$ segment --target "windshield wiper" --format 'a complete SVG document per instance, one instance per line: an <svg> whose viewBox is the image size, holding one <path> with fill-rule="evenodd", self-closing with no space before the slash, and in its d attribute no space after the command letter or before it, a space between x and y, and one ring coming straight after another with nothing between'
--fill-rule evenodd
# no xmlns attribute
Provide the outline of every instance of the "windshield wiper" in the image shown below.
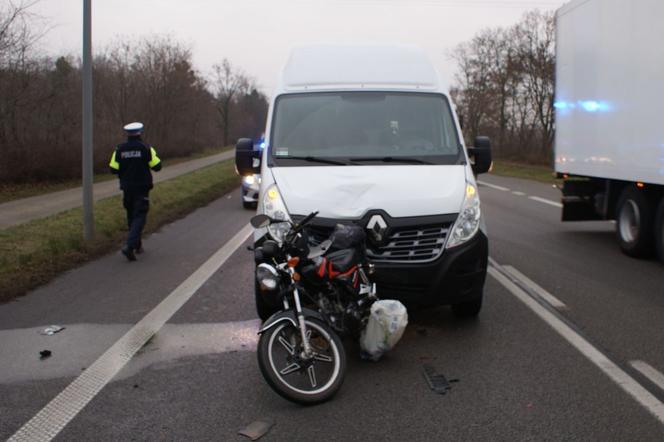
<svg viewBox="0 0 664 442"><path fill-rule="evenodd" d="M327 159L319 157L311 156L275 156L275 159L279 160L284 159L290 159L301 160L309 162L315 162L327 164L338 165L347 165L348 163L342 161Z"/></svg>
<svg viewBox="0 0 664 442"><path fill-rule="evenodd" d="M435 163L413 157L403 157L399 156L395 157L389 156L384 157L377 157L355 158L350 158L350 162L370 162L372 161L390 163L399 163L422 164L431 165Z"/></svg>

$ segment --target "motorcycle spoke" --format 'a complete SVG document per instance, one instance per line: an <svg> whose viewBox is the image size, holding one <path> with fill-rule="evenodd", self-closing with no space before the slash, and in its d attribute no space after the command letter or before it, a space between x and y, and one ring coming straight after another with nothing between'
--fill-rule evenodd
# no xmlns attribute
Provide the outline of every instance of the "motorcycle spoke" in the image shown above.
<svg viewBox="0 0 664 442"><path fill-rule="evenodd" d="M318 385L317 384L314 365L310 365L307 370L309 378L312 388L314 388Z"/></svg>
<svg viewBox="0 0 664 442"><path fill-rule="evenodd" d="M333 358L327 355L325 355L317 353L317 354L314 355L314 359L321 362L326 362L331 363L333 362Z"/></svg>
<svg viewBox="0 0 664 442"><path fill-rule="evenodd" d="M293 345L289 342L282 336L279 336L278 339L279 343L283 346L290 355L293 355L295 351Z"/></svg>
<svg viewBox="0 0 664 442"><path fill-rule="evenodd" d="M285 375L298 371L300 369L300 365L296 363L292 363L280 371L280 374Z"/></svg>

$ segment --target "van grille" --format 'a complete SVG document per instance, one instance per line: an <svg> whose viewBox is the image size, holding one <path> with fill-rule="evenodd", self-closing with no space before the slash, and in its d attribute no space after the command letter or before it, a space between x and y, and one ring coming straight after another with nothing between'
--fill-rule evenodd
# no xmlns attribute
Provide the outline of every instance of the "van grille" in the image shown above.
<svg viewBox="0 0 664 442"><path fill-rule="evenodd" d="M391 233L385 245L378 247L370 245L368 249L368 254L371 259L375 261L390 261L425 262L435 260L442 254L451 225L444 225L442 226L426 226L419 228L408 228L408 230L395 231Z"/></svg>
<svg viewBox="0 0 664 442"><path fill-rule="evenodd" d="M404 262L415 263L432 261L440 257L444 249L448 233L454 223L447 223L440 225L410 226L399 229L393 229L384 246L376 247L371 241L367 239L367 254L372 261L379 262ZM311 244L318 244L330 236L333 229L329 227L317 226L308 226L307 230Z"/></svg>

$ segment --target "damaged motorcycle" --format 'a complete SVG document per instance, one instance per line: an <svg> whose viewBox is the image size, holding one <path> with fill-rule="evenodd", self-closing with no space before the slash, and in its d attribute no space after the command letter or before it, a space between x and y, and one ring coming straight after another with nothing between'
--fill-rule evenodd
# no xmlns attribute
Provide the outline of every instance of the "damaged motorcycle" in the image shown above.
<svg viewBox="0 0 664 442"><path fill-rule="evenodd" d="M366 327L372 313L372 305L377 301L376 286L369 277L373 272L373 266L367 258L364 229L355 225L337 225L329 238L317 244L309 238L306 227L318 213L313 212L297 223L273 219L265 215L255 215L250 222L255 229L279 226L287 230L282 242L267 240L255 250L257 263L256 278L261 294L281 303L282 309L265 321L261 328L257 351L259 367L266 381L278 394L293 402L309 405L327 401L341 388L346 370L346 356L341 338L347 336L358 340Z"/></svg>

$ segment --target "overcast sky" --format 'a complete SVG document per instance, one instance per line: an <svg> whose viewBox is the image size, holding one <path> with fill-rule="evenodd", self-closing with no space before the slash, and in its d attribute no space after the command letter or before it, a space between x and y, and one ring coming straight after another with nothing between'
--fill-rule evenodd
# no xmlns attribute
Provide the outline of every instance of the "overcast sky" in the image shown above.
<svg viewBox="0 0 664 442"><path fill-rule="evenodd" d="M189 46L192 50L196 67L205 74L209 73L211 66L225 57L256 79L263 92L271 94L278 73L292 45L312 43L405 43L418 45L426 50L446 82L452 82L455 68L448 57L449 51L459 43L468 40L479 30L486 27L508 26L518 21L522 14L529 9L555 10L567 1L556 0L226 0L93 0L93 46L98 50L120 37L136 38L152 34L167 34ZM44 18L52 28L42 42L43 51L53 54L67 53L79 55L81 44L82 0L42 0L31 10Z"/></svg>

